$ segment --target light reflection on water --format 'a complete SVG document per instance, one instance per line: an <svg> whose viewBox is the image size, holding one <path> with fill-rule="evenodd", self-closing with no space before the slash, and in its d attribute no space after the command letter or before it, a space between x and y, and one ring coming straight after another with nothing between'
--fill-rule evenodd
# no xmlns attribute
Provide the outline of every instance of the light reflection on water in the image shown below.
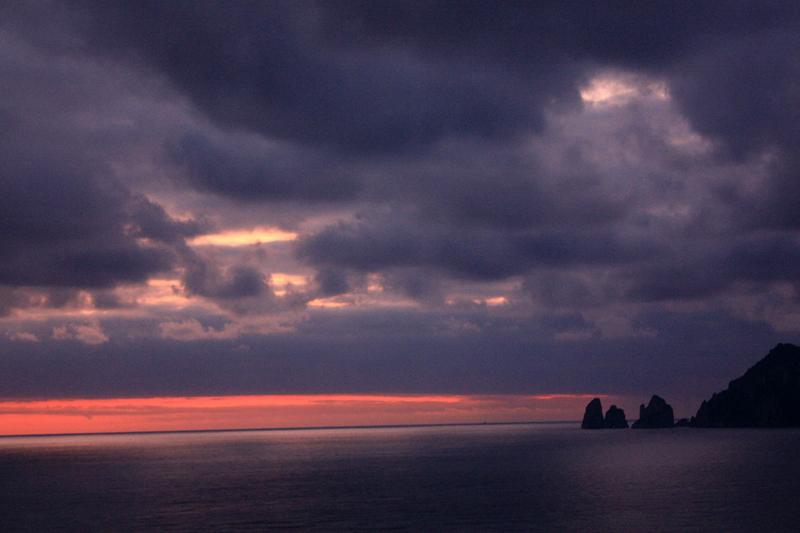
<svg viewBox="0 0 800 533"><path fill-rule="evenodd" d="M115 435L0 438L0 514L3 518L2 530L163 531L261 530L270 528L339 529L642 531L797 531L796 514L800 484L800 430L658 430L582 431L573 425L480 426Z"/></svg>

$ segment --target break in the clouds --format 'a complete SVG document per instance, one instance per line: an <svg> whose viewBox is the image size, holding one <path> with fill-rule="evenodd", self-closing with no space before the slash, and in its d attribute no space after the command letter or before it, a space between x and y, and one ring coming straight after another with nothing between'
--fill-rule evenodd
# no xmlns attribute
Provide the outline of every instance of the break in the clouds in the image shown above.
<svg viewBox="0 0 800 533"><path fill-rule="evenodd" d="M800 339L800 130L800 8L795 2L600 2L596 3L438 2L36 2L0 7L0 371L0 397L60 397L291 393L597 393L702 397L779 340Z"/></svg>

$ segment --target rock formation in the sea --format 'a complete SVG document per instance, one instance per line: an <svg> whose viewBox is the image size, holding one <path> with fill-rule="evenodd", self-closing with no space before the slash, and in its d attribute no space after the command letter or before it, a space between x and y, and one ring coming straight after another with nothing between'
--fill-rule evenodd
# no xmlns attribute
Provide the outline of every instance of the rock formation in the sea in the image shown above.
<svg viewBox="0 0 800 533"><path fill-rule="evenodd" d="M625 415L624 410L616 407L616 405L612 405L606 413L604 421L604 427L611 429L621 429L628 428L628 424Z"/></svg>
<svg viewBox="0 0 800 533"><path fill-rule="evenodd" d="M672 407L662 398L656 395L653 395L647 406L641 405L639 419L631 426L635 429L654 428L666 428L674 426L674 415Z"/></svg>
<svg viewBox="0 0 800 533"><path fill-rule="evenodd" d="M584 417L582 423L582 429L602 429L605 427L604 422L601 402L599 398L593 398L586 407Z"/></svg>
<svg viewBox="0 0 800 533"><path fill-rule="evenodd" d="M627 428L628 426L624 411L612 405L606 413L605 418L603 415L602 404L600 398L593 398L586 407L581 429L610 429Z"/></svg>
<svg viewBox="0 0 800 533"><path fill-rule="evenodd" d="M769 354L747 371L743 376L730 382L727 389L713 395L711 399L703 402L691 423L696 427L800 427L800 347L789 344L778 344Z"/></svg>
<svg viewBox="0 0 800 533"><path fill-rule="evenodd" d="M689 427L690 425L690 420L686 418L681 418L675 422L675 427Z"/></svg>

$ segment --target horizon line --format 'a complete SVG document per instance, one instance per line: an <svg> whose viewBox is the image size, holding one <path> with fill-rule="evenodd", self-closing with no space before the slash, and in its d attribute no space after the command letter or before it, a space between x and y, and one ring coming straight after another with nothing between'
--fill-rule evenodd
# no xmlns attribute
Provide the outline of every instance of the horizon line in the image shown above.
<svg viewBox="0 0 800 533"><path fill-rule="evenodd" d="M558 420L548 421L544 421L454 422L432 423L357 425L304 426L236 428L215 429L211 428L203 429L191 429L128 431L92 432L25 434L0 434L0 439L11 438L57 437L96 436L141 435L174 434L203 433L263 432L292 431L314 431L356 429L393 429L439 427L482 426L535 425L580 424L580 420Z"/></svg>

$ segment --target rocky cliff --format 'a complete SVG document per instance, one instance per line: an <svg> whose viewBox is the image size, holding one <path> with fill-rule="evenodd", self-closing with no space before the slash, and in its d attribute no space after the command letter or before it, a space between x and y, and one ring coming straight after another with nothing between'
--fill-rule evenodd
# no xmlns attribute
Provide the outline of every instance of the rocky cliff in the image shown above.
<svg viewBox="0 0 800 533"><path fill-rule="evenodd" d="M789 344L778 344L769 354L751 368L742 376L730 382L727 389L713 395L711 399L703 402L691 423L694 427L800 427L800 347Z"/></svg>
<svg viewBox="0 0 800 533"><path fill-rule="evenodd" d="M586 407L582 423L582 429L602 429L605 427L604 422L601 402L599 398L593 398Z"/></svg>
<svg viewBox="0 0 800 533"><path fill-rule="evenodd" d="M587 404L581 427L584 429L616 429L627 428L628 424L625 415L624 410L618 408L613 404L606 413L605 418L603 415L602 404L600 398L595 398Z"/></svg>
<svg viewBox="0 0 800 533"><path fill-rule="evenodd" d="M672 407L662 398L653 394L647 406L641 405L639 419L631 426L635 429L666 428L674 426L674 415Z"/></svg>
<svg viewBox="0 0 800 533"><path fill-rule="evenodd" d="M623 429L629 427L625 415L624 410L619 408L615 405L612 405L606 413L604 421L605 427L609 429Z"/></svg>

